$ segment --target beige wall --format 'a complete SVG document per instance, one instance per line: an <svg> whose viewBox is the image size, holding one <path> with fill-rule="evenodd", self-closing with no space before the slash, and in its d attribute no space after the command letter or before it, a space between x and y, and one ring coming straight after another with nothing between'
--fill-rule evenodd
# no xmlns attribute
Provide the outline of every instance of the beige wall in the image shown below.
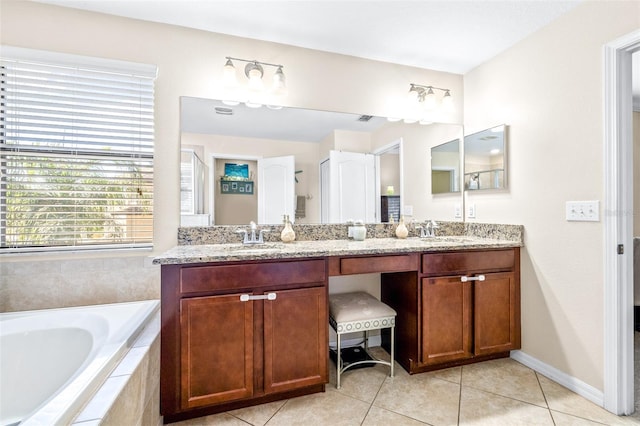
<svg viewBox="0 0 640 426"><path fill-rule="evenodd" d="M390 153L379 155L380 163L380 195L387 195L387 186L393 186L395 194L391 195L398 195L400 188L400 179L399 156L398 154Z"/></svg>
<svg viewBox="0 0 640 426"><path fill-rule="evenodd" d="M476 203L477 221L523 224L525 229L525 248L522 254L522 348L524 352L598 389L603 390L603 223L565 222L565 202L571 200L598 200L603 201L603 44L640 28L640 2L585 2L570 12L496 57L465 75L465 132L470 133L501 123L509 124L509 191L491 194L467 193L467 202Z"/></svg>
<svg viewBox="0 0 640 426"><path fill-rule="evenodd" d="M257 187L258 183L257 174L257 161L234 159L216 159L215 164L215 175L212 176L212 186L214 193L214 207L213 224L221 225L242 224L248 224L252 221L257 222L258 206ZM249 175L254 184L254 189L253 194L222 194L220 185L220 178L224 173L225 163L248 164Z"/></svg>

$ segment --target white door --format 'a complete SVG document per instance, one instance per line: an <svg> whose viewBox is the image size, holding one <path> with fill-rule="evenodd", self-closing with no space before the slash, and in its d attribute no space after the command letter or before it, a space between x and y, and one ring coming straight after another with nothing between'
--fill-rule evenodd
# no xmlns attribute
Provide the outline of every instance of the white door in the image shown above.
<svg viewBox="0 0 640 426"><path fill-rule="evenodd" d="M320 164L320 193L321 197L320 201L321 213L321 223L329 223L329 185L330 179L329 166L330 162L328 158Z"/></svg>
<svg viewBox="0 0 640 426"><path fill-rule="evenodd" d="M363 220L369 223L375 222L375 162L374 155L370 154L330 151L329 160L329 192L328 196L329 204L328 223L343 223L349 220Z"/></svg>
<svg viewBox="0 0 640 426"><path fill-rule="evenodd" d="M283 215L287 214L292 222L295 220L295 161L294 156L284 156L282 157L276 157L259 159L257 163L258 173L258 223L263 224L281 224L283 221Z"/></svg>

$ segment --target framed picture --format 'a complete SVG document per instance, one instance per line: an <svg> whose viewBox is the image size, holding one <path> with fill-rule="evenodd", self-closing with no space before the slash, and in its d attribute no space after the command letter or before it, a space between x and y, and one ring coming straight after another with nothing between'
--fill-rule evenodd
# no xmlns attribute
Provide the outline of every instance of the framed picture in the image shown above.
<svg viewBox="0 0 640 426"><path fill-rule="evenodd" d="M220 189L222 194L232 194L253 195L254 191L254 181L229 181L221 180L221 185Z"/></svg>

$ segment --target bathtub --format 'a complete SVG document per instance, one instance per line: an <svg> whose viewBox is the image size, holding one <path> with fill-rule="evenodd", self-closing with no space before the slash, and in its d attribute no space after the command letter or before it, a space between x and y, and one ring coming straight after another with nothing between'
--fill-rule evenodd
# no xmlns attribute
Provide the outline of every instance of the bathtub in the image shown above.
<svg viewBox="0 0 640 426"><path fill-rule="evenodd" d="M130 347L139 333L159 309L159 300L9 313L0 314L0 425L58 425L70 423Z"/></svg>

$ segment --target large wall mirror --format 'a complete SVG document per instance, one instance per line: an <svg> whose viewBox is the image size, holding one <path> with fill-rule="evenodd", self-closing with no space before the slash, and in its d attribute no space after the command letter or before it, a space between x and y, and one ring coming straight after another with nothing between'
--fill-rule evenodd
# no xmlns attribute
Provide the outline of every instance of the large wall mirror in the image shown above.
<svg viewBox="0 0 640 426"><path fill-rule="evenodd" d="M507 146L506 129L506 125L499 125L464 137L464 184L465 190L471 191L493 189L507 189L507 171L506 152Z"/></svg>
<svg viewBox="0 0 640 426"><path fill-rule="evenodd" d="M462 137L462 126L453 124L438 124L424 125L390 121L382 117L295 108L250 108L244 105L227 105L217 100L189 97L181 97L181 168L182 226L247 224L251 221L265 224L282 223L283 208L269 206L279 200L292 200L289 215L298 223L342 222L348 219L364 219L368 222L382 222L383 197L396 196L402 209L407 208L407 215L418 220L429 218L451 221L454 217L436 217L428 196L431 178L428 160L431 147ZM323 216L321 199L326 195L321 188L332 188L322 170L328 160L344 166L336 167L337 183L331 183L343 192L348 189L353 195L346 198L352 202L363 197L362 193L373 194L374 202L366 201L366 213L333 217L328 213ZM366 180L355 182L352 174L363 165L373 164L374 172L365 171Z"/></svg>

